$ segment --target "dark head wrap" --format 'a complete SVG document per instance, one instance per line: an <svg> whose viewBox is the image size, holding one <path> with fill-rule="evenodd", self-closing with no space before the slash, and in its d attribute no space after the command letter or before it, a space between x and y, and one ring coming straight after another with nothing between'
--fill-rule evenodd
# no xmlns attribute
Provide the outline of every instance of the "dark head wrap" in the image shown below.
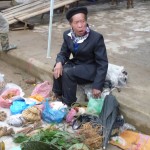
<svg viewBox="0 0 150 150"><path fill-rule="evenodd" d="M86 7L75 7L73 8L68 10L66 14L66 17L68 21L73 17L71 16L73 16L79 13L82 13L86 15L88 14L88 11Z"/></svg>

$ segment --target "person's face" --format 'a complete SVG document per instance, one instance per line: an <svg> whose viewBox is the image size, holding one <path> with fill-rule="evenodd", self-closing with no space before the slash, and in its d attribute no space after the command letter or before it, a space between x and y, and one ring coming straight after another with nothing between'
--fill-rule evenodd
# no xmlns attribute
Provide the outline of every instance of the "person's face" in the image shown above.
<svg viewBox="0 0 150 150"><path fill-rule="evenodd" d="M72 22L70 24L73 30L77 36L83 36L84 35L86 31L87 23L85 17L86 16L82 13L78 13L80 14L77 14L73 16L72 17Z"/></svg>

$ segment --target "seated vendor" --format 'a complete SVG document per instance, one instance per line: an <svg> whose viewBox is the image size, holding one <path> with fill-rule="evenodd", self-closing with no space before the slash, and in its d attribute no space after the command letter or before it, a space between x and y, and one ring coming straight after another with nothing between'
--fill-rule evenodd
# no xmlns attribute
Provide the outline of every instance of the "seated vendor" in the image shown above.
<svg viewBox="0 0 150 150"><path fill-rule="evenodd" d="M71 106L77 100L76 96L77 86L79 84L85 84L92 83L92 91L93 97L97 98L101 96L102 91L104 83L106 76L108 66L108 62L106 49L103 36L99 33L95 31L92 30L89 26L87 22L87 17L88 11L86 7L75 7L71 9L66 13L66 17L70 25L70 29L64 32L63 37L63 43L60 51L57 56L53 74L54 75L53 92L55 93L56 97L61 97L61 101L69 106ZM72 53L73 58L69 58Z"/></svg>

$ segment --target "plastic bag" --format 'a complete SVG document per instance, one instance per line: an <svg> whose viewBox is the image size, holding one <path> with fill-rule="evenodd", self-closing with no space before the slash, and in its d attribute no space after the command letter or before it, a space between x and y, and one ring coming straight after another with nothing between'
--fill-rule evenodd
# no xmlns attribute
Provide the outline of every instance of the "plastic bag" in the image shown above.
<svg viewBox="0 0 150 150"><path fill-rule="evenodd" d="M68 113L66 117L66 121L67 123L71 123L73 121L74 117L77 113L77 111L73 108L71 108L71 109Z"/></svg>
<svg viewBox="0 0 150 150"><path fill-rule="evenodd" d="M126 130L131 130L135 131L136 129L134 126L128 123L124 123L123 126L122 125L119 129L121 133L125 131Z"/></svg>
<svg viewBox="0 0 150 150"><path fill-rule="evenodd" d="M67 105L62 103L63 102L57 101L52 102L50 103L50 107L55 110L59 110L63 108L67 108Z"/></svg>
<svg viewBox="0 0 150 150"><path fill-rule="evenodd" d="M16 114L22 113L22 111L36 104L36 102L30 103L32 104L28 104L24 101L26 100L22 98L17 98L17 99L13 101L12 105L10 107L11 114L15 115Z"/></svg>
<svg viewBox="0 0 150 150"><path fill-rule="evenodd" d="M62 121L65 116L67 112L66 108L62 108L59 110L52 109L49 104L48 100L47 99L44 105L44 109L42 113L42 116L43 120L49 123L60 123Z"/></svg>
<svg viewBox="0 0 150 150"><path fill-rule="evenodd" d="M0 107L5 108L9 108L11 106L12 102L13 101L7 100L5 100L1 95L0 97Z"/></svg>
<svg viewBox="0 0 150 150"><path fill-rule="evenodd" d="M33 91L31 95L32 96L36 95L40 95L45 98L49 97L51 90L52 92L52 87L50 83L47 81L44 82L39 84L37 84L37 85Z"/></svg>
<svg viewBox="0 0 150 150"><path fill-rule="evenodd" d="M23 97L25 94L22 90L21 87L13 83L7 83L3 89L2 88L1 94L2 94L6 91L10 89L18 89L20 92L19 96Z"/></svg>
<svg viewBox="0 0 150 150"><path fill-rule="evenodd" d="M119 86L123 86L126 85L127 81L127 77L128 79L127 74L127 73L124 68L123 66L118 66L113 64L109 64L108 67L107 75L106 76L106 80L110 80L111 82L113 87Z"/></svg>
<svg viewBox="0 0 150 150"><path fill-rule="evenodd" d="M7 121L8 124L15 127L19 127L22 126L25 121L25 119L23 118L21 114L15 114L17 115L13 115L8 118Z"/></svg>
<svg viewBox="0 0 150 150"><path fill-rule="evenodd" d="M17 89L11 88L13 89L8 89L4 91L1 95L5 100L9 99L8 100L14 97L15 96L16 96L20 95L20 91Z"/></svg>
<svg viewBox="0 0 150 150"><path fill-rule="evenodd" d="M20 95L20 91L17 89L8 89L6 90L1 94L0 99L0 106L4 108L9 108L12 103L12 98L16 96Z"/></svg>
<svg viewBox="0 0 150 150"><path fill-rule="evenodd" d="M73 145L67 150L89 150L89 149L85 144L81 143L78 143Z"/></svg>
<svg viewBox="0 0 150 150"><path fill-rule="evenodd" d="M104 100L103 98L98 98L96 99L92 97L92 95L89 96L88 94L89 103L88 101L87 109L87 113L96 114L96 115L100 114L101 111L103 106Z"/></svg>

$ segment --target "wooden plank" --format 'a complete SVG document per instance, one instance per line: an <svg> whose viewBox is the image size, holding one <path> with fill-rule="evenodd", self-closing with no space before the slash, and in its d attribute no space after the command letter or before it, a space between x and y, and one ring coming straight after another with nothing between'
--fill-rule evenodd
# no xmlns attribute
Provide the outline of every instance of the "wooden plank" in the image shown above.
<svg viewBox="0 0 150 150"><path fill-rule="evenodd" d="M14 19L15 17L19 19L20 18L24 17L25 15L26 17L27 15L27 20L29 15L30 17L30 14L32 18L33 17L32 14L36 14L36 12L40 12L42 10L48 9L48 7L43 7L45 8L34 10L36 11L27 12L22 14L16 15L7 19L9 23L10 22L12 21L10 20L16 20ZM37 15L38 15L38 14L37 13ZM26 18L25 18L25 19L26 19Z"/></svg>
<svg viewBox="0 0 150 150"><path fill-rule="evenodd" d="M40 5L35 7L36 8L32 7L34 8L29 8L27 7L24 11L20 12L20 11L13 14L9 16L6 15L6 14L8 13L3 13L7 16L6 17L7 21L8 19L9 24L13 24L13 23L17 22L17 20L13 18L15 17L21 20L23 20L33 17L37 15L42 14L46 12L50 11L50 2L47 2L45 6L44 3L41 7L41 4L37 4ZM79 1L79 0L55 0L54 7L54 9L56 9L72 3ZM18 8L20 8L19 6Z"/></svg>
<svg viewBox="0 0 150 150"><path fill-rule="evenodd" d="M49 3L51 2L47 1L48 2L44 1L39 1L39 3L33 4L33 3L29 5L26 5L26 7L16 9L12 11L5 13L3 13L6 18L9 18L9 16L13 16L12 17L25 12L25 13L29 11L27 10L31 11L29 10L30 8L34 10L34 9L39 8L41 7L42 9L43 5L45 5L49 6L50 4ZM59 3L59 0L55 0L55 3Z"/></svg>
<svg viewBox="0 0 150 150"><path fill-rule="evenodd" d="M42 5L42 3L39 5L37 5L33 7L27 7L29 8L21 11L17 11L12 13L8 13L3 16L6 17L8 19L12 17L17 16L21 14L28 13L29 12L36 11L36 9L41 9L45 7L48 7L46 6L50 3L43 3Z"/></svg>
<svg viewBox="0 0 150 150"><path fill-rule="evenodd" d="M1 11L2 13L5 13L13 10L19 8L19 7L23 7L27 5L30 5L31 3L36 3L36 2L39 2L39 0L37 1L30 2L25 4L21 4L8 8ZM41 1L41 0L40 1Z"/></svg>
<svg viewBox="0 0 150 150"><path fill-rule="evenodd" d="M15 15L16 19L17 18L27 14L33 13L42 9L49 8L50 4L49 2L45 3L44 3L35 7L27 9L23 11L20 11L16 13L12 14L8 16L5 16L9 22L12 18L13 20ZM58 1L57 3L59 3Z"/></svg>
<svg viewBox="0 0 150 150"><path fill-rule="evenodd" d="M59 8L66 5L76 2L80 1L78 0L62 0L64 1L60 0L58 1L60 2L56 7L55 5L55 9Z"/></svg>
<svg viewBox="0 0 150 150"><path fill-rule="evenodd" d="M5 12L3 13L5 17L6 16L11 15L18 12L21 12L26 9L33 8L37 6L41 6L39 5L44 3L40 1L37 1L39 2L29 4L22 7L20 7L16 9L10 10L12 11Z"/></svg>

